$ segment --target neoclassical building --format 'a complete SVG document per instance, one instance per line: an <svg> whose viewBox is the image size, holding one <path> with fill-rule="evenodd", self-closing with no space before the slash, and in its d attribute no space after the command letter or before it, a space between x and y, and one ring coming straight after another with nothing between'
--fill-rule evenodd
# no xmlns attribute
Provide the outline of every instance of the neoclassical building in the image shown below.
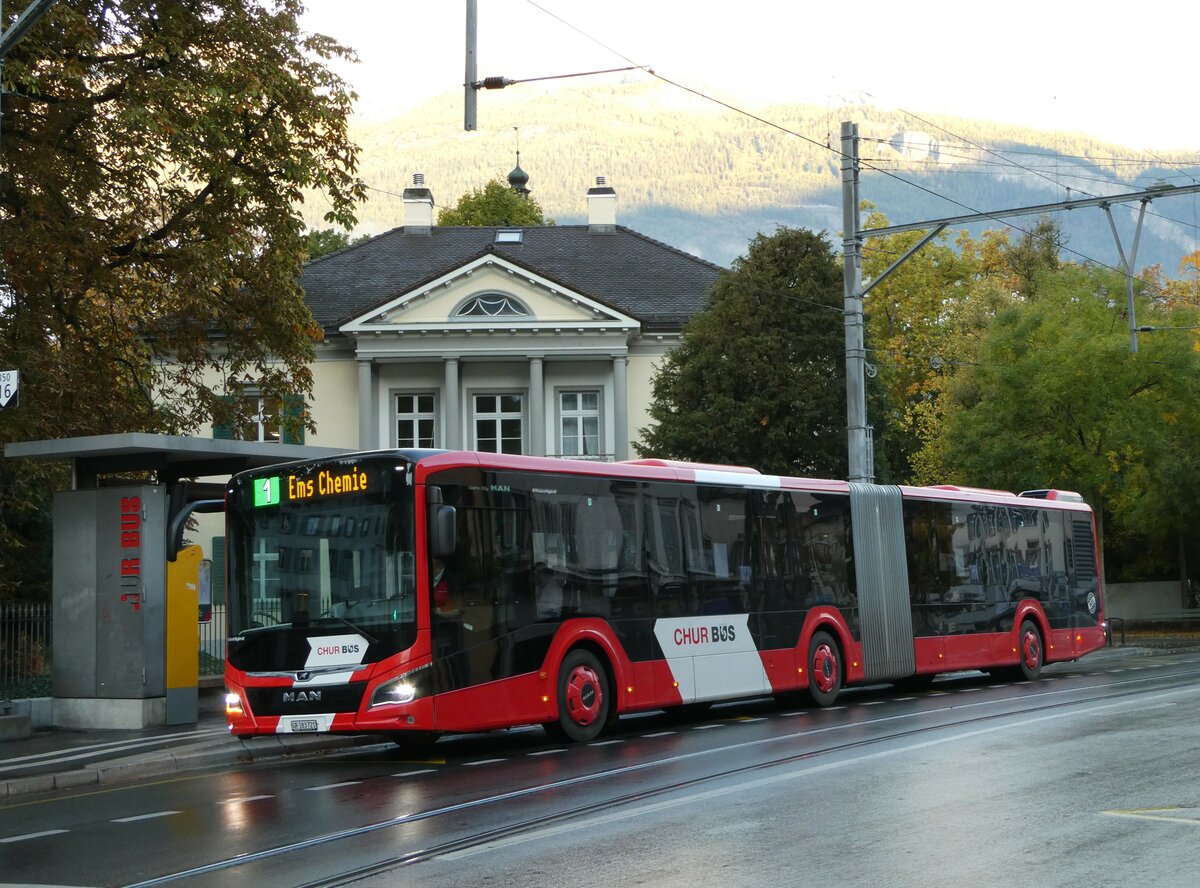
<svg viewBox="0 0 1200 888"><path fill-rule="evenodd" d="M657 363L678 340L682 325L699 310L722 268L617 224L615 191L600 178L587 192L587 224L523 228L438 227L434 223L434 197L419 173L404 194L403 226L306 264L301 280L311 312L326 334L317 352L311 410L317 429L304 443L356 449L411 447L461 448L606 460L630 458L651 399L651 383Z"/></svg>

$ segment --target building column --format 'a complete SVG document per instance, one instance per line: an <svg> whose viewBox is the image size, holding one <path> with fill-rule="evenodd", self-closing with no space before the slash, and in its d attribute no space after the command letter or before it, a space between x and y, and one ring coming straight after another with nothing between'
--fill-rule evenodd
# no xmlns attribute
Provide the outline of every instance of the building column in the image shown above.
<svg viewBox="0 0 1200 888"><path fill-rule="evenodd" d="M614 419L614 429L615 459L619 461L629 459L628 397L627 378L627 356L614 356L613 361Z"/></svg>
<svg viewBox="0 0 1200 888"><path fill-rule="evenodd" d="M544 383L544 359L540 357L531 357L529 362L530 414L530 455L545 456L547 452L546 447L546 433L544 413L545 400Z"/></svg>
<svg viewBox="0 0 1200 888"><path fill-rule="evenodd" d="M461 427L461 398L459 388L459 359L449 358L444 361L444 386L442 412L445 430L443 447L447 449L461 449L465 447Z"/></svg>
<svg viewBox="0 0 1200 888"><path fill-rule="evenodd" d="M378 449L379 445L376 430L376 408L373 398L373 362L368 359L359 359L357 363L358 369L358 446L360 450L371 450Z"/></svg>

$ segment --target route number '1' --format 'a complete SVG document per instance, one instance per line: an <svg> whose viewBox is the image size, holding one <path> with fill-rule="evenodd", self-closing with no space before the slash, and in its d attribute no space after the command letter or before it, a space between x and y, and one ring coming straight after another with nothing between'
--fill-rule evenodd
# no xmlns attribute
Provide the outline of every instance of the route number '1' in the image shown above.
<svg viewBox="0 0 1200 888"><path fill-rule="evenodd" d="M254 507L280 505L280 478L276 476L254 480Z"/></svg>
<svg viewBox="0 0 1200 888"><path fill-rule="evenodd" d="M19 372L15 370L1 370L0 375L0 408L13 407L18 406L19 382Z"/></svg>

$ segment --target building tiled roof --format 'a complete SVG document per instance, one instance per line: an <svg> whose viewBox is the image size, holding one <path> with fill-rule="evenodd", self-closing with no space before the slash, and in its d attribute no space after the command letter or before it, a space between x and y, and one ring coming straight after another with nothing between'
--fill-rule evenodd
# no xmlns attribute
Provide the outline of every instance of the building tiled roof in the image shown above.
<svg viewBox="0 0 1200 888"><path fill-rule="evenodd" d="M521 243L495 243L497 231L515 229L488 227L432 227L427 234L405 234L401 227L305 264L300 281L313 316L327 331L432 279L439 277L490 251L562 285L607 304L641 321L646 329L677 329L703 307L708 290L723 269L715 265L620 225L610 234L592 233L586 224L525 228Z"/></svg>

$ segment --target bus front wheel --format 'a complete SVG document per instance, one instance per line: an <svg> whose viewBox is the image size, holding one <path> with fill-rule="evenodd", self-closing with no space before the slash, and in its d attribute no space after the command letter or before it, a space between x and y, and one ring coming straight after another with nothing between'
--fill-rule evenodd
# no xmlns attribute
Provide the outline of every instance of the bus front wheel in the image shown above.
<svg viewBox="0 0 1200 888"><path fill-rule="evenodd" d="M1029 682L1039 677L1044 660L1043 645L1041 635L1037 627L1033 621L1027 619L1022 622L1018 639L1020 661L1019 666L1019 675Z"/></svg>
<svg viewBox="0 0 1200 888"><path fill-rule="evenodd" d="M593 740L600 734L610 719L612 701L605 668L596 656L582 648L568 652L561 665L557 681L558 720L545 725L548 734L555 739L582 742Z"/></svg>
<svg viewBox="0 0 1200 888"><path fill-rule="evenodd" d="M809 695L816 706L827 707L833 705L837 698L842 685L842 674L840 649L835 639L827 632L822 630L814 633L810 642L808 654Z"/></svg>

